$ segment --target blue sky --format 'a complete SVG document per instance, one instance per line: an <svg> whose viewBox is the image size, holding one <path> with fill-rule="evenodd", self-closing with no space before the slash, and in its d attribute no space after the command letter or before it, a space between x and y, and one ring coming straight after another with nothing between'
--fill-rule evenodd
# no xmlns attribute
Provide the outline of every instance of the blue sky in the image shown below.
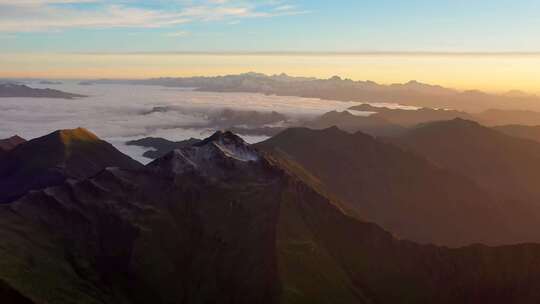
<svg viewBox="0 0 540 304"><path fill-rule="evenodd" d="M169 0L143 1L133 0L115 1L93 0L0 0L0 52L186 52L190 51L225 52L278 52L282 51L305 52L362 52L366 51L415 52L540 52L540 0L345 0L338 1L306 0L262 0L258 1L228 0Z"/></svg>

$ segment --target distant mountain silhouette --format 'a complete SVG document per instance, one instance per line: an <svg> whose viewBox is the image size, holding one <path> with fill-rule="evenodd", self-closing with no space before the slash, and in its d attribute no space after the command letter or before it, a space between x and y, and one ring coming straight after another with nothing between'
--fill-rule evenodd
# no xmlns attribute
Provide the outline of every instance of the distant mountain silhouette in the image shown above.
<svg viewBox="0 0 540 304"><path fill-rule="evenodd" d="M143 156L152 159L160 158L161 157L175 149L193 145L201 141L199 139L191 138L187 140L179 141L176 142L167 140L163 138L150 137L146 137L138 140L134 140L126 142L127 145L137 146L154 149L143 153Z"/></svg>
<svg viewBox="0 0 540 304"><path fill-rule="evenodd" d="M540 144L532 141L509 136L490 128L485 127L475 122L459 119L448 121L436 122L423 125L410 131L400 139L403 144L426 157L437 164L475 180L478 184L495 193L513 199L540 202L540 190L537 186L537 182L540 178Z"/></svg>
<svg viewBox="0 0 540 304"><path fill-rule="evenodd" d="M533 238L540 220L540 190L536 182L540 179L540 143L507 135L490 128L484 127L475 122L457 119L456 120L432 123L424 125L410 131L399 140L403 145L427 158L437 165L472 179L480 186L503 202L502 207L504 211L513 220L512 227L523 227L523 236L528 231Z"/></svg>
<svg viewBox="0 0 540 304"><path fill-rule="evenodd" d="M97 136L82 128L57 131L45 136L22 143L17 146L0 159L0 203L8 202L17 198L32 190L60 184L67 179L83 179L89 177L110 166L125 168L137 168L143 166L121 153L110 144L101 140Z"/></svg>
<svg viewBox="0 0 540 304"><path fill-rule="evenodd" d="M456 118L472 119L471 115L467 113L458 111L440 109L422 108L415 110L393 109L382 107L376 107L366 104L362 104L364 105L354 106L348 109L353 110L367 112L374 112L376 113L370 116L375 119L382 119L390 123L405 127L411 127L423 123L435 121L448 120Z"/></svg>
<svg viewBox="0 0 540 304"><path fill-rule="evenodd" d="M399 237L425 243L433 243L456 246L478 242L496 244L525 241L527 237L521 238L515 235L493 197L477 185L473 181L435 166L423 158L392 145L384 143L362 133L350 134L333 127L325 130L289 129L266 141L257 145L257 147L285 157L305 168L326 191L334 195L342 201L344 206L364 219L373 222L394 233Z"/></svg>
<svg viewBox="0 0 540 304"><path fill-rule="evenodd" d="M540 126L533 126L513 125L506 125L494 127L495 130L499 131L508 135L525 139L534 140L532 141L540 142Z"/></svg>
<svg viewBox="0 0 540 304"><path fill-rule="evenodd" d="M95 81L91 83L121 83L196 88L201 91L226 92L250 92L288 96L308 97L335 100L366 102L386 102L433 108L446 108L471 112L478 112L493 108L504 109L519 109L540 111L540 97L532 95L512 94L495 95L473 90L467 91L460 91L435 85L424 84L414 80L404 84L381 85L371 81L355 81L334 76L328 79L321 79L301 77L293 77L282 74L269 76L258 73L245 73L245 74L210 77L163 78L141 80L105 80Z"/></svg>
<svg viewBox="0 0 540 304"><path fill-rule="evenodd" d="M22 304L27 298L33 303L259 303L448 303L537 303L540 299L540 245L522 245L493 248L479 245L452 249L397 240L376 225L358 220L340 209L339 205L296 173L302 171L300 166L287 158L258 151L230 132L219 132L200 143L173 151L143 168L132 170L108 168L89 178L34 192L11 204L0 206L0 257L0 300L15 299Z"/></svg>
<svg viewBox="0 0 540 304"><path fill-rule="evenodd" d="M25 85L20 84L6 83L0 83L0 97L18 97L41 98L48 98L71 99L85 97L84 95L73 94L51 89L38 89L29 87Z"/></svg>
<svg viewBox="0 0 540 304"><path fill-rule="evenodd" d="M422 108L415 110L392 109L384 107L375 107L367 104L356 106L352 106L349 110L368 112L376 112L370 117L383 119L391 123L399 125L403 127L412 127L421 124L430 122L451 120L457 118L476 121L487 126L514 125L522 125L533 126L540 125L540 112L517 110L509 110L491 109L476 113L469 113L452 110Z"/></svg>
<svg viewBox="0 0 540 304"><path fill-rule="evenodd" d="M474 114L473 120L477 121L484 125L489 126L512 125L520 125L533 126L540 125L540 112L520 110L509 110L492 109L479 113Z"/></svg>
<svg viewBox="0 0 540 304"><path fill-rule="evenodd" d="M404 132L405 132L405 128L390 122L385 119L378 116L360 116L354 115L347 111L340 112L336 111L331 111L320 116L311 121L304 123L306 127L314 129L324 129L335 126L348 132L354 133L360 131L375 136L395 136Z"/></svg>

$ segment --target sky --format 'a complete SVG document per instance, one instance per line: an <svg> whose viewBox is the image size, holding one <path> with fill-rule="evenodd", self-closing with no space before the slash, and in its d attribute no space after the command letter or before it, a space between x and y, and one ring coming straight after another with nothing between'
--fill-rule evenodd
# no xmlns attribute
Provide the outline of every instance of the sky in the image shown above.
<svg viewBox="0 0 540 304"><path fill-rule="evenodd" d="M159 0L151 1L129 0L0 0L0 77L93 78L97 76L120 78L137 78L161 76L188 76L203 73L211 75L250 71L293 74L324 77L338 74L355 79L369 79L385 83L398 82L414 79L462 88L476 88L491 90L519 89L540 92L540 86L529 79L540 67L540 0L302 0ZM457 74L465 75L462 81Z"/></svg>

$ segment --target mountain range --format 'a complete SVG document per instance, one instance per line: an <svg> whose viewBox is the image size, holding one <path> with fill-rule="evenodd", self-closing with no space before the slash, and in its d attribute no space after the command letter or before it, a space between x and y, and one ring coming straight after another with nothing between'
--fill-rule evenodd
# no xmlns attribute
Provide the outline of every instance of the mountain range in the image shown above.
<svg viewBox="0 0 540 304"><path fill-rule="evenodd" d="M0 299L15 303L383 303L537 303L540 299L540 245L527 244L499 247L476 245L452 249L399 240L375 224L361 220L321 185L317 186L317 177L279 149L290 146L289 153L300 147L289 139L305 143L331 135L328 143L359 138L368 152L358 155L365 166L377 171L378 163L362 157L381 154L387 161L410 160L412 169L422 165L427 173L434 169L412 155L401 156L398 148L386 146L365 135L338 134L336 129L317 131L295 129L286 131L260 146L252 147L231 132L219 132L193 145L174 150L144 167L130 167L132 162L113 161L92 176L67 180L56 186L30 192L14 202L0 206ZM66 131L85 138L86 147L70 157L79 159L90 157L105 147L100 140L80 130ZM25 159L44 158L37 146L46 140L34 142L35 154L25 154ZM396 166L396 171L406 171L407 165ZM53 139L63 132L56 132L45 139ZM352 143L355 150L362 145Z"/></svg>
<svg viewBox="0 0 540 304"><path fill-rule="evenodd" d="M334 111L328 112L313 119L296 125L317 129L322 129L336 126L343 130L354 133L360 131L377 137L395 137L403 134L409 129L414 128L418 125L439 121L449 121L457 118L465 120L475 121L483 125L493 127L502 132L530 139L539 138L534 136L533 127L540 125L540 113L531 111L496 110L492 109L476 113L470 113L452 110L427 108L409 109L391 108L383 106L375 106L366 104L353 106L342 112Z"/></svg>
<svg viewBox="0 0 540 304"><path fill-rule="evenodd" d="M390 123L404 127L413 127L421 123L449 120L457 118L468 119L472 120L475 119L473 115L465 112L452 110L427 108L421 108L413 110L398 109L393 109L386 107L377 107L366 104L350 107L348 110L358 111L372 113L369 117L377 119L381 119Z"/></svg>
<svg viewBox="0 0 540 304"><path fill-rule="evenodd" d="M488 110L474 114L473 118L459 117L465 119L474 120L484 125L491 126L509 125L510 124L514 125L535 126L540 125L540 111L516 110L510 110L492 109Z"/></svg>
<svg viewBox="0 0 540 304"><path fill-rule="evenodd" d="M510 223L495 196L470 179L439 166L418 155L359 132L351 135L334 127L326 130L289 129L266 141L256 145L261 149L271 152L300 165L302 170L306 170L321 187L341 201L343 206L365 220L379 224L399 237L423 243L431 243L456 246L474 243L500 244L525 241L540 240L539 234L532 239L516 237L526 235L520 226Z"/></svg>
<svg viewBox="0 0 540 304"><path fill-rule="evenodd" d="M438 165L471 178L483 187L499 196L507 199L540 202L540 191L535 183L540 177L540 143L507 135L491 128L484 127L476 122L460 119L448 121L435 122L418 126L399 138L396 142L421 155Z"/></svg>
<svg viewBox="0 0 540 304"><path fill-rule="evenodd" d="M360 131L374 136L393 137L405 132L406 128L397 124L391 122L383 118L376 114L367 116L363 116L355 115L348 111L339 112L337 111L331 111L313 119L313 120L307 122L302 126L313 129L325 129L335 126L342 130L352 133L358 132Z"/></svg>
<svg viewBox="0 0 540 304"><path fill-rule="evenodd" d="M256 146L261 149L275 153L300 165L299 175L309 175L313 184L340 200L345 208L363 219L375 222L399 237L423 243L432 243L456 246L478 242L488 244L501 244L540 241L540 236L534 228L540 218L539 195L534 183L540 163L538 155L539 143L513 137L470 121L456 119L451 121L424 124L391 138L374 138L361 133L348 133L335 128L312 130L300 128L287 130ZM168 144L160 146L159 154L170 152L176 145L183 146L183 142L175 143L160 139ZM431 135L418 142L424 132ZM450 223L460 222L459 227Z"/></svg>
<svg viewBox="0 0 540 304"><path fill-rule="evenodd" d="M210 77L163 78L141 80L96 80L91 83L124 83L146 85L158 85L170 87L177 87L196 88L201 91L224 92L242 92L259 93L286 96L295 96L345 101L398 103L408 105L435 108L444 108L472 112L479 112L494 108L508 110L527 110L540 111L540 97L512 92L507 94L491 94L475 90L463 91L412 81L402 84L383 85L370 81L355 81L334 76L328 79L322 79L303 77L294 77L283 74L270 76L258 73L245 73L245 74Z"/></svg>

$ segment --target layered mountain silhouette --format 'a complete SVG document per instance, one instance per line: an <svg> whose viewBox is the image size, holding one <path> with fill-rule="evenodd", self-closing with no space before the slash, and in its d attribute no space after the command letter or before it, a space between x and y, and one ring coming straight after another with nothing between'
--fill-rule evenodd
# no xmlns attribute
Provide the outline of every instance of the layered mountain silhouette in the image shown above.
<svg viewBox="0 0 540 304"><path fill-rule="evenodd" d="M362 133L351 134L334 127L324 130L290 129L256 146L301 165L313 178L324 189L338 198L348 210L352 211L364 219L379 224L399 237L425 243L432 243L456 246L478 242L483 243L498 244L528 240L517 238L512 228L507 222L496 200L487 192L471 180L434 165L422 157L381 141Z"/></svg>
<svg viewBox="0 0 540 304"><path fill-rule="evenodd" d="M511 136L532 140L540 143L540 125L534 126L512 125L505 125L501 126L494 127L496 130Z"/></svg>
<svg viewBox="0 0 540 304"><path fill-rule="evenodd" d="M48 98L71 99L85 97L84 95L75 94L64 92L59 90L51 89L42 89L32 88L22 84L8 83L0 83L0 97L18 97L41 98Z"/></svg>
<svg viewBox="0 0 540 304"><path fill-rule="evenodd" d="M535 126L540 125L540 112L536 111L518 110L508 110L494 109L490 109L479 113L475 113L472 120L477 121L483 125L490 126L510 125L514 125ZM471 120L470 118L464 117L459 117L466 119Z"/></svg>
<svg viewBox="0 0 540 304"><path fill-rule="evenodd" d="M537 303L540 297L540 245L522 245L493 248L479 245L453 249L398 240L374 224L363 222L343 211L339 202L327 197L322 189L316 188L308 173L301 174L301 166L288 158L255 149L230 132L218 132L211 137L194 145L175 150L140 169L106 168L92 177L33 192L15 202L0 207L0 297L16 300L20 303L433 303Z"/></svg>
<svg viewBox="0 0 540 304"><path fill-rule="evenodd" d="M493 129L484 127L475 122L457 119L450 121L430 123L412 130L397 141L413 151L424 156L437 165L472 179L477 184L490 193L499 198L502 203L502 208L511 221L512 227L521 228L521 235L529 234L531 240L537 240L537 226L540 219L540 191L536 185L540 177L540 143L530 140L507 135Z"/></svg>
<svg viewBox="0 0 540 304"><path fill-rule="evenodd" d="M5 203L13 200L32 190L60 184L67 179L82 179L92 176L107 167L113 166L125 168L137 168L141 166L138 162L123 154L107 142L103 141L87 130L78 127L78 129L57 131L45 136L21 143L7 152L0 160L0 203Z"/></svg>
<svg viewBox="0 0 540 304"><path fill-rule="evenodd" d="M379 137L397 137L405 133L407 129L414 128L418 125L432 122L453 120L457 118L479 122L483 125L498 128L505 133L530 139L535 139L534 134L529 131L534 126L540 125L540 113L531 111L499 110L492 109L476 113L469 113L455 110L427 108L411 109L405 109L374 106L367 104L350 107L344 112L331 111L302 124L295 125L316 129L322 129L334 126L351 133L360 132ZM285 128L274 130L279 132L269 133L274 136Z"/></svg>
<svg viewBox="0 0 540 304"><path fill-rule="evenodd" d="M375 136L395 136L405 132L405 128L399 125L392 123L385 119L375 115L369 116L363 116L355 115L347 111L340 112L336 111L331 111L320 116L313 120L306 123L305 126L312 129L324 129L335 126L348 132L354 133L360 131Z"/></svg>
<svg viewBox="0 0 540 304"><path fill-rule="evenodd" d="M396 109L392 109L385 107L376 107L366 104L355 106L349 108L350 110L368 112L375 112L370 117L383 120L402 127L412 127L422 123L455 119L455 118L472 119L471 114L459 111L451 110L426 108L422 108L414 110Z"/></svg>
<svg viewBox="0 0 540 304"><path fill-rule="evenodd" d="M408 110L396 108L381 107L377 107L366 104L350 107L349 110L374 113L370 117L384 120L390 123L398 125L407 128L414 127L419 124L423 124L431 122L452 120L458 118L476 121L487 126L515 125L532 126L540 125L540 112L520 110L509 110L491 109L476 113L469 113L460 111L445 109L421 108L413 110Z"/></svg>
<svg viewBox="0 0 540 304"><path fill-rule="evenodd" d="M399 139L400 143L420 154L423 155L436 164L473 179L480 185L499 196L536 203L540 202L540 189L536 184L540 177L540 143L507 135L490 128L485 127L475 122L461 119L454 120L430 123L411 130Z"/></svg>
<svg viewBox="0 0 540 304"><path fill-rule="evenodd" d="M497 95L474 90L463 91L412 81L401 84L382 85L372 81L354 81L336 76L326 79L321 79L305 77L292 77L285 74L275 75L267 75L259 73L245 73L245 74L210 77L163 78L141 80L107 80L95 81L91 83L123 83L145 85L158 85L170 87L176 87L197 88L201 91L224 92L250 92L288 96L308 97L335 100L366 102L375 103L379 102L392 103L433 108L445 108L473 112L478 112L494 108L508 110L522 109L540 111L540 96L513 93Z"/></svg>

